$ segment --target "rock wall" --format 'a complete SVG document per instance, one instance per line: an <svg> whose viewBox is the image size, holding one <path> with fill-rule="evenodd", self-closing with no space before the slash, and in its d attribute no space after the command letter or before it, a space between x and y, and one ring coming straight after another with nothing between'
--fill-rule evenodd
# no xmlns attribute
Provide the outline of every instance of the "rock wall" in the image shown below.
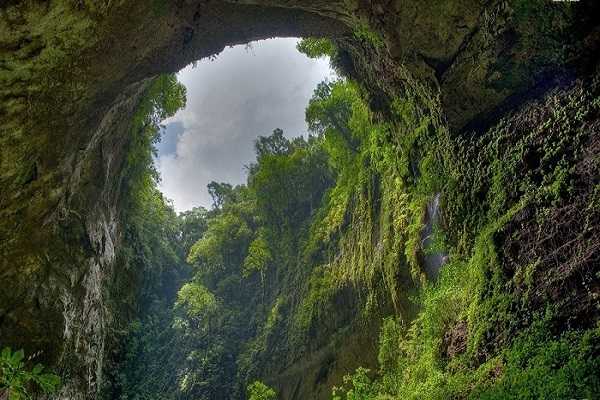
<svg viewBox="0 0 600 400"><path fill-rule="evenodd" d="M559 4L542 1L452 1L442 5L437 1L331 1L309 0L201 1L119 1L58 0L21 2L11 0L0 5L0 275L0 344L24 348L31 353L41 351L40 361L57 366L66 379L61 398L93 398L102 380L103 359L113 330L126 315L126 305L116 299L112 284L120 278L115 263L122 222L119 210L121 172L128 149L130 120L146 80L162 72L175 72L190 62L219 53L226 46L274 36L337 36L348 60L348 72L370 92L373 108L385 113L386 104L393 96L401 96L405 84L399 66L440 95L448 125L455 131L484 125L522 101L532 87L546 88L554 84L547 77L561 74L585 74L598 52L600 31L591 17L598 8L598 3Z"/></svg>
<svg viewBox="0 0 600 400"><path fill-rule="evenodd" d="M57 367L65 382L60 398L93 398L102 380L102 369L108 343L126 315L132 294L114 293L116 286L127 286L126 276L115 264L121 236L122 221L119 207L122 170L127 152L131 120L146 80L160 72L176 71L193 61L219 52L226 46L277 35L290 36L339 33L343 28L326 18L301 11L238 5L233 7L225 3L180 2L177 6L156 3L146 8L146 2L123 2L117 6L99 2L54 1L50 2L8 3L0 8L1 104L0 250L2 255L0 273L3 289L0 293L0 336L2 344L25 349L28 354L38 354L37 360Z"/></svg>

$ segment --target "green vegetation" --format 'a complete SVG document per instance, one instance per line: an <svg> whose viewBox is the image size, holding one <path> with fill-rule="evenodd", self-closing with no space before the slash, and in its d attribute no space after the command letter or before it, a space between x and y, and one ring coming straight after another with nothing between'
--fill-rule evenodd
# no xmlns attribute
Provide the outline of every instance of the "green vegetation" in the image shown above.
<svg viewBox="0 0 600 400"><path fill-rule="evenodd" d="M589 184L600 169L597 159L580 149L595 140L584 123L599 112L598 81L547 96L545 107L526 109L477 134L452 134L445 126L437 97L406 75L403 97L391 100L386 121L375 118L357 84L344 80L319 84L305 112L310 136L289 139L279 128L255 141L256 161L250 166L246 185L211 182L208 188L213 200L212 210L196 209L177 217L156 190L156 175L151 163L152 145L157 139L159 121L181 106L184 92L170 76L151 85L134 125L137 134L127 172L131 196L129 242L140 247L129 250L128 264L145 271L141 302L144 317L132 324L115 388L120 399L275 399L275 391L262 383L261 378L279 387L284 369L303 365L301 360L332 343L342 343L347 332L379 325L379 367L367 364L345 378L331 394L335 400L485 398L535 398L593 397L600 389L598 352L600 348L600 326L584 317L596 303L588 286L583 304L573 304L573 297L557 298L557 287L593 281L593 239L590 235L598 218L598 189ZM306 38L298 47L313 56L331 54L330 42ZM439 273L424 270L425 256L437 252L448 254ZM433 199L441 199L441 219L434 224L427 210ZM422 232L429 223L434 240L425 243ZM335 368L329 363L318 372L326 377ZM560 255L544 240L562 244ZM569 204L587 212L582 220ZM559 229L553 221L562 215ZM569 320L570 329L560 328Z"/></svg>
<svg viewBox="0 0 600 400"><path fill-rule="evenodd" d="M334 250L333 232L342 230L344 215L353 200L352 187L363 175L358 174L360 163L368 162L361 154L362 139L379 133L354 85L343 81L320 85L306 113L313 136L287 139L278 128L269 136L259 137L256 142L257 162L250 166L247 185L234 187L225 183L210 183L209 192L213 197L213 210L196 210L193 215L197 230L188 221L190 215L175 216L156 190L156 174L151 163L152 146L158 138L158 122L176 109L183 92L171 77L163 77L151 86L142 102L133 129L135 141L127 171L131 206L127 210L130 222L129 239L136 247L125 253L127 265L144 271L140 303L144 316L132 324L117 379L116 391L121 398L134 399L159 394L164 398L225 399L245 396L247 383L254 381L271 362L283 362L311 345L311 332L325 317L323 306L332 307L328 302L349 285L347 281L328 272L328 261ZM192 267L192 276L184 283L185 267L182 263L182 252L188 253L187 261ZM342 329L346 322L339 320L331 329ZM318 278L326 271L327 281ZM193 242L190 235L201 238Z"/></svg>
<svg viewBox="0 0 600 400"><path fill-rule="evenodd" d="M9 400L25 400L32 399L35 394L40 393L50 394L56 392L60 385L61 379L56 375L46 371L44 367L40 364L36 364L31 368L28 367L23 350L13 352L10 348L5 347L0 354L0 396Z"/></svg>
<svg viewBox="0 0 600 400"><path fill-rule="evenodd" d="M177 216L170 204L165 200L157 187L159 176L153 164L155 145L160 139L160 123L185 105L185 88L177 82L175 75L163 75L153 80L147 87L141 99L130 129L130 147L121 190L125 194L123 215L127 228L124 233L125 244L118 255L118 261L122 268L121 274L125 277L126 287L117 287L117 297L129 303L133 313L138 317L131 322L125 331L123 339L124 347L117 360L118 365L111 373L112 386L103 389L104 398L135 399L144 399L152 397L167 385L176 385L168 369L175 369L179 362L177 349L184 343L172 325L174 304L178 301L177 292L187 279L189 271L184 261L187 249L205 230L204 218L206 211L202 209L195 209ZM195 302L192 307L201 307Z"/></svg>
<svg viewBox="0 0 600 400"><path fill-rule="evenodd" d="M340 398L391 399L436 399L459 398L489 399L516 398L522 399L593 398L600 389L598 352L600 348L600 325L587 317L589 311L580 311L582 320L566 309L576 309L573 298L557 297L558 287L583 284L571 274L575 271L590 280L597 279L592 260L583 255L593 251L598 242L587 238L585 244L574 245L575 241L587 236L591 218L597 221L598 213L590 208L595 195L589 180L600 168L597 158L579 150L583 143L597 143L597 137L591 136L583 121L597 113L598 81L593 80L588 91L580 87L549 95L544 108L530 109L500 122L478 138L451 138L439 125L421 120L421 127L400 136L401 154L419 154L418 174L410 174L408 160L400 158L401 176L408 181L407 192L415 205L421 195L433 191L442 193L444 211L443 246L451 254L437 281L424 281L415 299L420 311L409 325L396 316L384 319L380 336L379 369L373 381L361 368L345 379L346 391L333 391ZM415 101L395 104L397 118L410 122L404 126L415 126L412 112L402 113L402 106L415 105ZM593 292L582 286L578 289L587 294L592 309L597 306ZM586 210L585 224L578 223L575 209ZM549 241L563 243L559 257ZM523 215L532 215L533 225L523 225ZM566 321L574 321L570 329L563 328Z"/></svg>
<svg viewBox="0 0 600 400"><path fill-rule="evenodd" d="M263 383L259 381L255 381L255 382L248 386L248 400L274 400L277 398L274 390Z"/></svg>
<svg viewBox="0 0 600 400"><path fill-rule="evenodd" d="M374 398L377 396L377 391L378 387L371 379L368 375L370 371L361 367L357 369L353 375L346 375L344 378L344 387L333 387L333 393L332 400L366 400Z"/></svg>
<svg viewBox="0 0 600 400"><path fill-rule="evenodd" d="M108 400L272 399L283 396L347 399L528 399L595 398L600 392L599 258L600 250L600 82L597 63L598 29L592 2L553 2L545 0L447 3L435 13L436 2L317 2L305 10L293 1L253 2L150 2L71 0L12 2L2 12L3 91L2 180L2 231L3 277L16 284L2 295L2 333L15 343L22 331L69 374L75 392L109 380L101 395ZM297 49L311 58L329 57L338 73L361 81L341 80L319 84L306 110L307 136L291 138L278 129L257 138L245 185L211 182L212 209L197 208L178 215L156 187L160 177L152 161L163 121L185 105L185 89L172 74L145 81L145 75L251 37L293 30L281 23L269 24L271 18L291 19L296 8L302 26L317 34L329 16L352 25L349 32L334 39L305 38ZM59 389L59 378L19 352L6 349L0 354L0 399L43 398ZM137 110L126 135L121 135L124 118L137 101ZM438 254L443 265L429 266L427 260ZM174 57L158 62L156 55L165 53Z"/></svg>
<svg viewBox="0 0 600 400"><path fill-rule="evenodd" d="M368 23L361 21L354 26L353 34L356 39L360 41L364 41L375 48L380 48L384 46L384 42L381 34L377 32L372 30Z"/></svg>
<svg viewBox="0 0 600 400"><path fill-rule="evenodd" d="M330 39L324 38L305 38L298 42L297 46L297 50L310 58L333 57L336 52L336 47Z"/></svg>

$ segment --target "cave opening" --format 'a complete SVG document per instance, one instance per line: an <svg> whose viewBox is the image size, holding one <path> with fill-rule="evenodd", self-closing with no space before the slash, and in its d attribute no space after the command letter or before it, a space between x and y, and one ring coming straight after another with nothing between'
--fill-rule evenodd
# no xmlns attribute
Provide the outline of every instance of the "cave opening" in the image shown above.
<svg viewBox="0 0 600 400"><path fill-rule="evenodd" d="M331 48L329 39L278 38L228 48L219 55L194 63L176 75L161 75L147 87L140 102L139 124L134 126L124 182L124 218L130 223L122 246L133 249L123 264L139 273L130 275L139 295L135 300L134 321L125 327L126 334L120 340L123 355L115 357L117 375L109 377L111 398L126 398L140 392L154 397L173 391L183 398L242 398L252 381L260 378L259 367L268 368L259 353L270 354L292 345L258 344L262 335L280 335L283 341L291 341L282 330L281 319L297 320L305 286L294 287L290 281L293 274L308 275L314 267L295 261L311 239L308 232L315 223L318 210L325 210L328 192L335 186L335 158L348 151L348 157L356 157L359 137L346 137L336 130L350 131L352 110L361 101L355 86L335 73L328 55L306 54L306 46L327 43ZM328 389L337 378L333 361L328 363L327 371L318 365L311 366L319 377L314 383ZM291 385L278 373L263 379L289 392ZM337 330L351 322L351 307L332 322ZM353 301L350 293L343 293L338 301L352 305ZM149 380L140 375L143 370L154 378ZM328 350L326 359L336 359ZM151 148L153 159L145 157ZM244 348L259 346L255 351ZM264 322L276 317L279 321Z"/></svg>
<svg viewBox="0 0 600 400"><path fill-rule="evenodd" d="M259 136L270 136L275 129L281 129L288 139L309 134L305 118L305 110L318 84L322 82L331 82L339 78L331 68L328 57L309 58L297 49L300 38L275 38L229 47L215 57L207 58L189 65L177 73L177 78L186 88L187 104L173 116L162 122L161 140L157 145L157 154L154 161L161 176L159 187L166 197L173 201L174 208L179 212L200 206L210 209L213 204L206 187L211 181L228 183L234 186L245 183L249 166L254 162L256 157L254 143Z"/></svg>
<svg viewBox="0 0 600 400"><path fill-rule="evenodd" d="M567 377L597 377L598 365L598 220L598 93L598 1L566 1L234 0L27 0L8 0L0 6L0 340L0 397L28 397L28 390L48 392L43 398L83 400L100 399L328 399L332 398L479 397L514 398L526 392L535 397L590 398L600 391L597 379L582 379L575 388ZM262 67L260 78L240 76L241 60L224 80L206 73L199 92L188 84L189 104L205 88L199 108L206 116L183 109L183 90L173 76L195 60L225 57L224 48L274 37L330 37L346 83L318 86L307 131L324 138L321 143L304 134L303 122L284 124L280 120L301 120L305 104L297 107L298 119L277 108L293 97L273 71ZM429 248L449 255L437 282L430 283L421 266ZM271 83L270 98L240 95L249 83ZM276 102L266 110L243 108L255 118L240 119L242 106ZM226 93L249 99L241 105L218 99ZM227 174L219 176L195 161L203 159ZM18 369L6 389L5 366ZM422 228L438 212L440 226ZM165 140L157 143L163 123ZM331 387L346 387L334 395Z"/></svg>
<svg viewBox="0 0 600 400"><path fill-rule="evenodd" d="M193 61L213 57L228 47L274 37L338 36L347 33L347 25L340 21L341 3L300 4L300 8L262 2L256 3L179 1L154 7L166 2L85 2L9 2L0 12L3 32L14 31L7 39L6 56L15 70L28 71L22 78L13 79L11 73L1 77L9 90L2 92L2 163L13 168L1 177L0 223L3 281L12 290L0 290L0 334L3 344L36 355L36 361L55 367L64 380L60 395L90 398L96 396L110 371L108 351L116 350L118 333L136 313L135 298L144 278L139 276L143 268L124 259L124 244L132 240L135 212L127 212L136 201L130 194L138 192L132 183L131 175L142 175L152 157L147 146L139 147L142 135L132 135L132 122L136 122L145 92L154 77L175 73ZM149 210L138 208L137 221ZM255 135L268 135L277 125ZM130 164L141 160L144 165L132 168ZM159 231L163 225L147 227ZM289 136L303 133L287 131ZM250 138L245 144L252 149Z"/></svg>

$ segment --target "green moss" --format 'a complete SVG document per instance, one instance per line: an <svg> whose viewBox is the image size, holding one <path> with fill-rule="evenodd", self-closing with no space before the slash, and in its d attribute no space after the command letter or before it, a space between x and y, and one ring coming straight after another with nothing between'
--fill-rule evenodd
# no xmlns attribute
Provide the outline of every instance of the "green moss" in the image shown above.
<svg viewBox="0 0 600 400"><path fill-rule="evenodd" d="M499 366L502 374L496 379L477 384L470 397L480 399L504 399L509 398L534 399L581 398L594 398L600 388L600 379L597 373L600 367L597 353L600 348L600 327L584 331L571 331L559 336L552 335L550 326L542 318L518 337L508 349L503 352Z"/></svg>
<svg viewBox="0 0 600 400"><path fill-rule="evenodd" d="M540 313L551 308L545 299L535 298L545 266L538 259L514 260L506 243L518 240L523 221L546 223L553 209L574 193L575 166L588 134L584 124L597 114L599 104L588 91L577 89L547 96L544 103L506 117L486 132L455 134L446 128L437 96L405 74L405 84L403 98L394 100L384 123L371 111L354 83L342 81L319 86L306 114L315 137L295 147L282 140L282 133L257 141L258 159L251 172L246 200L233 196L229 207L219 208L206 236L194 246L189 261L197 264L197 277L227 297L229 313L216 324L223 330L201 344L207 353L236 354L225 372L212 363L215 372L203 369L198 351L191 352L194 373L186 372L186 385L195 380L236 376L236 382L245 383L273 370L272 365L293 365L365 321L384 317L379 342L379 371L370 374L363 368L345 380L345 388L333 395L340 399L436 399L481 397L566 395L565 383L580 369L590 371L596 364L591 360L596 332L558 332L553 318ZM428 202L440 195L442 219L434 229L435 243L427 249L422 242ZM444 249L450 256L436 280L425 275L421 262L423 255ZM585 394L595 389L596 382L591 379L572 392ZM336 185L314 186L323 171ZM544 389L543 376L550 376L551 384ZM242 272L261 271L260 286L256 275ZM250 314L253 321L238 322ZM307 201L312 192L320 195Z"/></svg>
<svg viewBox="0 0 600 400"><path fill-rule="evenodd" d="M383 48L385 42L379 32L372 30L368 24L360 20L353 28L353 34L355 38L359 40L364 41L370 45L377 49Z"/></svg>
<svg viewBox="0 0 600 400"><path fill-rule="evenodd" d="M505 119L478 137L453 137L433 118L420 119L420 113L433 109L417 90L408 93L409 98L394 103L395 117L404 123L398 130L398 163L407 201L406 209L412 213L407 228L409 240L403 244L407 261L418 266L419 237L426 201L432 193L441 192L443 201L442 247L449 251L449 263L444 266L436 282L422 281L416 301L420 308L417 318L408 326L395 318L385 318L380 336L379 377L370 387L371 392L366 398L438 399L457 398L540 398L589 397L598 390L597 365L598 329L566 330L550 302L539 295L545 272L539 259L530 259L526 264L508 268L506 243L513 239L510 232L519 218L537 219L541 226L576 193L576 167L582 156L581 147L591 137L585 121L597 115L598 108L594 101L597 84L592 82L589 91L577 86L548 95L540 105ZM593 207L596 190L592 190L587 204ZM569 386L574 380L581 384Z"/></svg>
<svg viewBox="0 0 600 400"><path fill-rule="evenodd" d="M299 306L294 315L294 319L296 335L300 335L305 337L313 325L317 323L322 318L327 318L329 311L327 306L337 291L338 286L331 274L330 270L325 267L317 267L312 272L309 279L308 287L308 291L303 297Z"/></svg>
<svg viewBox="0 0 600 400"><path fill-rule="evenodd" d="M512 3L507 23L504 29L508 32L507 36L514 35L513 42L506 43L512 46L512 56L499 59L492 67L494 75L497 79L491 80L491 86L498 90L508 89L512 90L533 83L534 77L539 76L539 72L555 69L569 61L569 57L574 50L573 45L578 42L571 33L574 19L574 6L568 2L562 4L550 3L540 0L520 0Z"/></svg>

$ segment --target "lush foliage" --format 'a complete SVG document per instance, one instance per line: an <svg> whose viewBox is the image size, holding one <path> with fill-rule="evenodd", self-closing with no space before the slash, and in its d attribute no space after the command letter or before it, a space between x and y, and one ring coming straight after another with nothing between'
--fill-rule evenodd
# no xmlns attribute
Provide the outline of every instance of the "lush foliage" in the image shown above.
<svg viewBox="0 0 600 400"><path fill-rule="evenodd" d="M32 399L35 393L54 393L60 385L61 380L58 376L45 370L41 364L36 364L32 368L28 368L23 350L13 352L9 347L3 349L0 355L0 396L9 400L21 400Z"/></svg>
<svg viewBox="0 0 600 400"><path fill-rule="evenodd" d="M438 191L444 200L444 223L440 240L450 257L436 281L425 279L415 299L420 310L410 325L401 318L391 317L384 319L380 336L379 369L374 380L361 369L346 378L345 390L333 392L335 397L378 399L436 399L459 398L490 399L517 398L524 399L593 398L600 389L598 352L600 348L600 327L595 319L589 320L589 308L578 317L574 314L583 301L557 295L565 286L574 287L593 303L594 293L584 282L598 279L593 264L598 242L590 237L581 242L589 229L598 230L599 209L594 206L595 191L590 179L600 168L589 153L578 151L583 143L598 143L598 138L587 129L585 120L598 112L598 81L593 81L589 91L579 87L547 96L545 107L527 109L466 143L461 137L454 138L434 119L415 118L411 108L416 102L397 102L394 107L397 119L403 122L403 135L397 138L400 147L399 168L410 203L418 204L419 197ZM420 259L407 252L407 260L418 264ZM404 155L417 156L416 164ZM527 217L533 219L533 226L525 223ZM553 247L560 243L560 253Z"/></svg>
<svg viewBox="0 0 600 400"><path fill-rule="evenodd" d="M374 398L377 394L378 387L368 375L370 371L367 369L359 367L353 375L346 375L344 378L344 387L333 387L333 393L332 400L366 400Z"/></svg>
<svg viewBox="0 0 600 400"><path fill-rule="evenodd" d="M311 58L331 57L335 55L336 50L335 46L330 39L324 38L305 38L298 42L297 46L297 50L302 53Z"/></svg>
<svg viewBox="0 0 600 400"><path fill-rule="evenodd" d="M276 400L276 394L274 390L263 383L259 381L256 381L248 386L248 400Z"/></svg>
<svg viewBox="0 0 600 400"><path fill-rule="evenodd" d="M157 188L159 176L154 166L155 144L160 140L162 120L171 116L185 104L185 88L178 83L174 75L162 75L149 84L138 106L138 110L131 124L129 156L122 181L122 192L125 196L123 214L127 228L124 234L125 244L118 255L122 276L129 276L127 287L119 288L122 301L129 301L133 312L136 317L127 329L124 348L118 359L118 366L113 372L113 387L105 388L105 398L136 399L146 399L160 392L163 386L177 383L168 370L178 364L177 352L173 352L181 341L172 328L172 309L177 292L189 273L184 261L186 248L201 235L205 228L204 221L205 210L195 209L178 216ZM137 294L134 298L129 297L132 292Z"/></svg>
<svg viewBox="0 0 600 400"><path fill-rule="evenodd" d="M147 316L132 326L120 398L209 399L275 399L275 392L256 379L263 379L277 387L286 379L281 370L303 367L303 357L344 342L346 335L376 325L379 331L379 368L367 364L345 378L332 393L334 399L558 398L591 397L600 390L599 369L600 327L584 318L595 298L589 283L598 277L593 269L598 218L597 159L580 150L586 142L598 146L586 123L599 112L598 81L590 89L552 96L540 116L532 108L474 137L449 133L440 112L439 100L406 73L403 97L392 100L385 121L375 118L356 84L343 80L319 84L305 112L310 136L289 139L278 129L255 140L256 162L250 166L247 184L238 186L214 182L208 188L213 198L213 210L198 210L176 217L157 192L133 190L141 219L132 211L134 242L155 244L135 253L140 265L152 265L146 282L155 294L164 282L178 282L159 296L145 296ZM332 53L331 42L306 38L298 47L313 57ZM575 287L588 297L575 304L572 297L557 298L561 285ZM319 367L318 376L325 377L337 368L356 368L358 364L337 365L331 362ZM138 175L152 183L152 169L147 162ZM190 277L172 271L184 271L183 254L191 266ZM360 29L354 34L365 41L378 42ZM559 216L564 220L558 228L551 222ZM439 264L428 264L432 255L438 256ZM572 308L580 314L570 316L565 310ZM555 243L562 243L559 255Z"/></svg>

